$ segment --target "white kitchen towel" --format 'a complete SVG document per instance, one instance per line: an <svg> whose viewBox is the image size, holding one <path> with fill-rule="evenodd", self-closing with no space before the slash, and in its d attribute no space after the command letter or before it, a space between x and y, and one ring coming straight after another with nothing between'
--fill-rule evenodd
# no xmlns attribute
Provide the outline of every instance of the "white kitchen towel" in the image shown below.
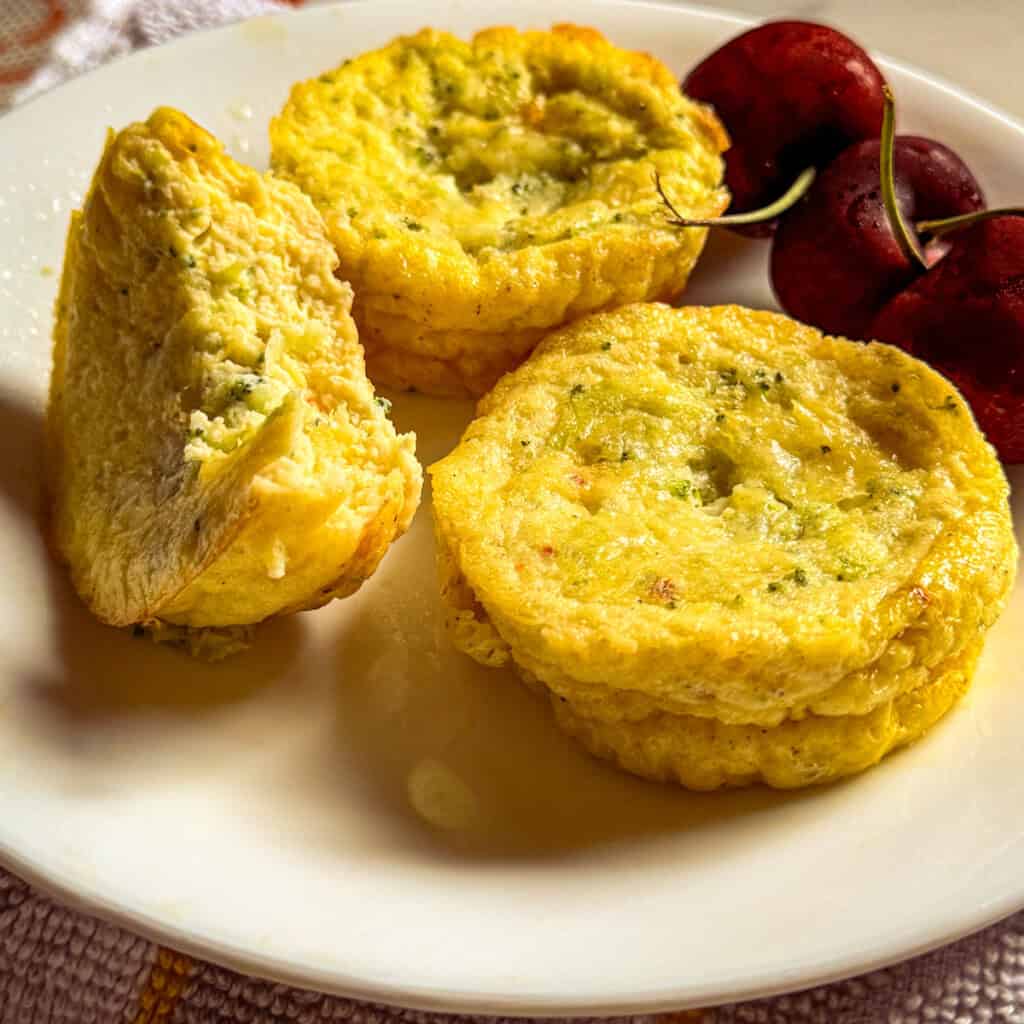
<svg viewBox="0 0 1024 1024"><path fill-rule="evenodd" d="M158 44L184 33L251 16L285 10L288 4L271 0L0 0L0 107L20 102L65 80L135 48Z"/></svg>

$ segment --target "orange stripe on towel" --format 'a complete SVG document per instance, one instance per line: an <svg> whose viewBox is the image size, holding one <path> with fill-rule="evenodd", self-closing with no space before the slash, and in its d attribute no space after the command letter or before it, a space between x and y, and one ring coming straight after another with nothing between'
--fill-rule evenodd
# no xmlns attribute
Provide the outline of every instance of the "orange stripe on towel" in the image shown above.
<svg viewBox="0 0 1024 1024"><path fill-rule="evenodd" d="M196 965L191 958L164 948L160 947L140 998L139 1010L133 1024L161 1024L169 1020L186 987Z"/></svg>

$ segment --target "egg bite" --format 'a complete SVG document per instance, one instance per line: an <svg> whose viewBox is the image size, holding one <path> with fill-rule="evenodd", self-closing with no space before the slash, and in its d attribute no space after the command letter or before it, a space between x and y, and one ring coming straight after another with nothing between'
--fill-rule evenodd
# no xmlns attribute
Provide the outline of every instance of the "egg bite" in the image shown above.
<svg viewBox="0 0 1024 1024"><path fill-rule="evenodd" d="M680 295L705 242L704 228L679 229L669 225L653 179L657 171L682 211L697 218L718 214L729 202L721 185L726 134L710 109L683 96L671 71L649 55L618 49L592 29L560 25L548 32L491 28L466 41L432 29L399 39L293 88L285 107L270 127L274 171L297 183L317 204L356 296L353 312L366 348L369 371L375 382L442 395L480 395L523 359L549 330L599 308Z"/></svg>
<svg viewBox="0 0 1024 1024"><path fill-rule="evenodd" d="M784 788L820 783L863 769L928 729L967 687L985 634L1004 606L1013 583L1017 555L1003 470L953 385L925 365L893 347L834 339L780 315L734 307L672 309L661 304L640 304L586 318L546 338L528 361L485 397L457 449L431 468L442 591L454 644L486 665L510 664L553 702L557 720L595 752L638 774L704 789L761 781Z"/></svg>
<svg viewBox="0 0 1024 1024"><path fill-rule="evenodd" d="M398 436L368 380L351 310L351 288L334 275L338 261L314 206L295 186L235 163L212 136L176 110L161 108L144 122L110 135L82 210L72 216L58 301L47 428L52 537L84 602L99 619L114 626L142 625L212 656L235 650L251 624L351 594L371 574L391 542L407 528L419 500L421 478L412 435Z"/></svg>

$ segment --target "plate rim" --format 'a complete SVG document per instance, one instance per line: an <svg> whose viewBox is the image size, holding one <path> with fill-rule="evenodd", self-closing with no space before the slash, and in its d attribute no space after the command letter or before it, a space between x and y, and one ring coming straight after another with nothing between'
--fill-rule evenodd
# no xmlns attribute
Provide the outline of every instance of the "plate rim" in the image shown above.
<svg viewBox="0 0 1024 1024"><path fill-rule="evenodd" d="M59 868L37 866L28 855L18 851L0 835L0 865L45 895L67 906L201 961L207 961L247 975L344 998L430 1012L508 1015L537 1017L637 1015L720 1005L794 992L879 970L914 958L978 932L1024 909L1024 878L1019 890L980 905L973 914L946 911L937 925L898 928L871 956L839 955L787 969L766 968L727 988L697 981L619 998L559 997L514 993L485 996L447 988L369 981L338 970L311 965L301 968L236 944L204 936L144 910L119 906L100 890L68 879ZM258 15L228 24L207 27L160 45L127 53L32 97L0 115L0 135L50 101L80 87L84 81L117 74L134 63L142 63L156 51L183 45L198 37L237 33L245 22L312 18L332 9L370 6L374 0L334 0L302 9ZM871 49L871 56L882 66L971 107L1024 137L1024 122L949 79ZM647 8L743 28L771 19L673 0L574 0L596 8Z"/></svg>

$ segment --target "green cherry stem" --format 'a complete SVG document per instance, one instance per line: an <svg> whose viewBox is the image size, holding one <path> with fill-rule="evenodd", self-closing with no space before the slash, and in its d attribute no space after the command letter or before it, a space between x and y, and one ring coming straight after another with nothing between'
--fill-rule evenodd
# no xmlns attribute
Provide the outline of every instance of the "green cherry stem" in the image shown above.
<svg viewBox="0 0 1024 1024"><path fill-rule="evenodd" d="M779 199L768 205L757 210L711 218L688 218L681 214L668 197L663 187L659 172L654 171L654 183L660 198L673 216L669 220L670 224L680 227L725 227L755 224L772 220L788 210L805 195L815 178L816 172L815 167L809 167L801 173L790 187Z"/></svg>
<svg viewBox="0 0 1024 1024"><path fill-rule="evenodd" d="M949 218L919 221L916 225L916 231L938 237L997 217L1010 216L1020 217L1024 215L1024 207L1008 207L1000 209L989 209L967 213Z"/></svg>
<svg viewBox="0 0 1024 1024"><path fill-rule="evenodd" d="M922 269L927 269L928 265L916 235L903 218L896 195L894 159L895 155L895 100L891 89L887 84L883 89L884 105L880 144L880 179L882 199L891 231L906 259L911 263L917 263Z"/></svg>

